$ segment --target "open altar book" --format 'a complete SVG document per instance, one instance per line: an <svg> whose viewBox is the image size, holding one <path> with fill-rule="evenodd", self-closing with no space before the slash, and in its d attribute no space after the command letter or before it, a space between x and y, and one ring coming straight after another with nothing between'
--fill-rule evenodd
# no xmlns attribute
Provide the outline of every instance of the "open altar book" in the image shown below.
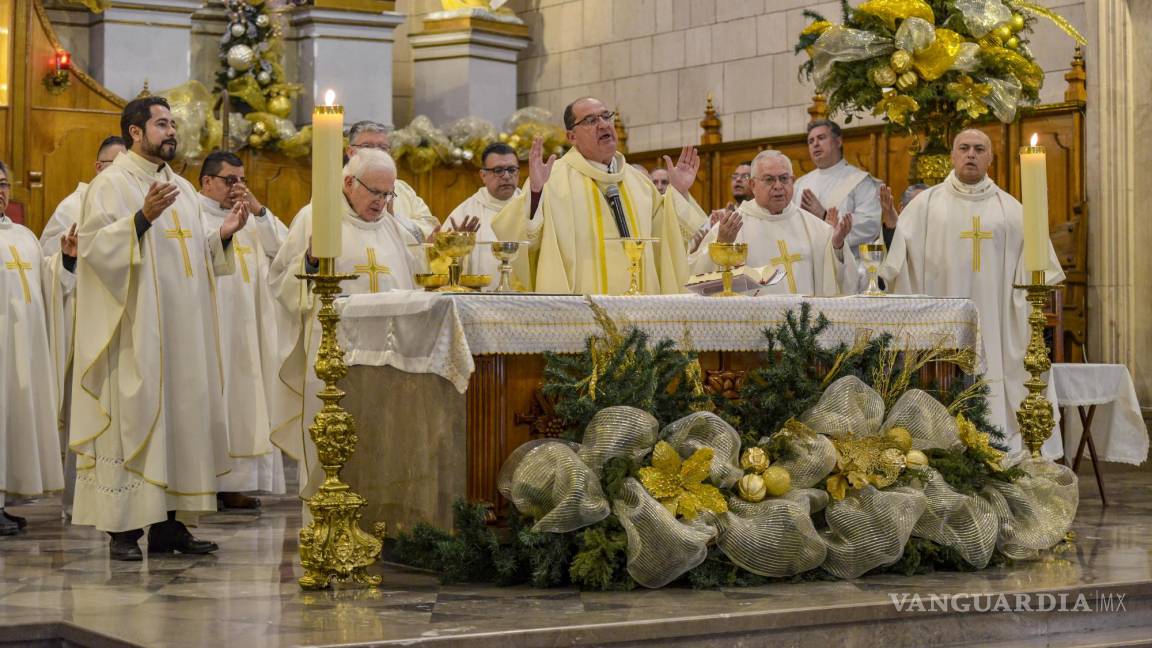
<svg viewBox="0 0 1152 648"><path fill-rule="evenodd" d="M768 265L760 267L741 266L733 269L732 291L749 296L756 296L766 287L775 285L786 277L785 271L778 266ZM691 276L685 286L688 290L696 294L706 296L723 291L722 272L718 271Z"/></svg>

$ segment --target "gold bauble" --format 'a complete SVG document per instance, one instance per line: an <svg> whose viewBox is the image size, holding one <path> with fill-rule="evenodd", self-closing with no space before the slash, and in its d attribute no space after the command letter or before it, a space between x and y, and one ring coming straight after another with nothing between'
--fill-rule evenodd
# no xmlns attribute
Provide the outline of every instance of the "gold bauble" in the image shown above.
<svg viewBox="0 0 1152 648"><path fill-rule="evenodd" d="M896 444L902 452L908 452L912 446L912 438L910 433L905 427L893 427L886 433L886 437Z"/></svg>
<svg viewBox="0 0 1152 648"><path fill-rule="evenodd" d="M890 60L891 67L897 74L901 74L909 70L912 64L912 58L910 53L905 50L898 50L891 55Z"/></svg>
<svg viewBox="0 0 1152 648"><path fill-rule="evenodd" d="M749 474L742 477L738 483L738 492L741 499L750 502L760 502L766 497L767 493L766 485L764 479L759 475L753 474Z"/></svg>
<svg viewBox="0 0 1152 648"><path fill-rule="evenodd" d="M918 75L913 71L910 70L900 74L896 81L896 86L899 90L904 91L910 90L916 86L918 82Z"/></svg>
<svg viewBox="0 0 1152 648"><path fill-rule="evenodd" d="M498 140L503 143L507 143L509 141L510 137L509 133L505 132L498 133Z"/></svg>
<svg viewBox="0 0 1152 648"><path fill-rule="evenodd" d="M771 466L765 470L762 477L768 494L774 497L778 497L787 493L791 488L791 477L789 472L784 468L777 466Z"/></svg>
<svg viewBox="0 0 1152 648"><path fill-rule="evenodd" d="M231 47L227 52L226 59L229 66L239 72L243 72L249 70L255 62L256 54L252 48L243 44L239 44Z"/></svg>
<svg viewBox="0 0 1152 648"><path fill-rule="evenodd" d="M1010 20L1010 26L1013 31L1018 32L1022 30L1026 26L1025 18L1020 14L1014 14Z"/></svg>
<svg viewBox="0 0 1152 648"><path fill-rule="evenodd" d="M257 136L263 136L267 134L267 127L265 123L260 121L253 122L252 133Z"/></svg>
<svg viewBox="0 0 1152 648"><path fill-rule="evenodd" d="M770 463L769 457L765 451L758 447L753 447L745 450L742 455L740 463L743 470L758 473L762 473L769 467Z"/></svg>
<svg viewBox="0 0 1152 648"><path fill-rule="evenodd" d="M1019 38L1015 36L1011 36L1005 43L1005 47L1012 50L1016 50L1020 44Z"/></svg>
<svg viewBox="0 0 1152 648"><path fill-rule="evenodd" d="M255 147L259 147L263 145L265 138L259 135L253 134L248 137L247 141L250 146Z"/></svg>
<svg viewBox="0 0 1152 648"><path fill-rule="evenodd" d="M912 468L923 468L928 466L929 462L928 458L925 453L919 450L909 450L905 456L905 462L907 467Z"/></svg>
<svg viewBox="0 0 1152 648"><path fill-rule="evenodd" d="M282 95L278 95L269 99L267 105L267 112L271 113L279 117L286 118L292 110L292 103L290 99Z"/></svg>
<svg viewBox="0 0 1152 648"><path fill-rule="evenodd" d="M888 65L881 65L870 69L870 77L873 83L880 87L891 87L896 81L897 75L894 69Z"/></svg>
<svg viewBox="0 0 1152 648"><path fill-rule="evenodd" d="M1014 34L1010 24L1002 24L994 29L994 35L1003 41L1007 41Z"/></svg>

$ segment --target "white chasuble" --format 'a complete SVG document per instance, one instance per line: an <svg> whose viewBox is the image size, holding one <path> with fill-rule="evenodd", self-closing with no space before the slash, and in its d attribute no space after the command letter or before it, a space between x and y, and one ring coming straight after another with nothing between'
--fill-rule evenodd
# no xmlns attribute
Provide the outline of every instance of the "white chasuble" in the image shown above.
<svg viewBox="0 0 1152 648"><path fill-rule="evenodd" d="M272 442L285 453L300 463L300 488L305 497L315 491L324 477L308 429L322 403L315 395L324 385L313 372L322 330L316 315L320 305L311 291L309 283L295 276L306 273L306 252L309 248L312 226L312 214L309 208L295 218L285 241L270 268L269 281L278 303L278 381L273 420ZM412 245L417 241L384 212L376 222L365 222L343 201L344 212L342 223L342 254L335 261L336 273L357 273L356 279L343 281L340 286L342 294L356 294L415 289L413 274L425 271Z"/></svg>
<svg viewBox="0 0 1152 648"><path fill-rule="evenodd" d="M500 240L492 227L493 218L505 207L524 192L518 188L510 200L500 200L491 195L486 187L480 187L478 191L455 208L444 222L443 230L452 230L452 221L462 225L466 217L471 216L479 219L479 228L476 233L477 247L462 262L462 271L469 274L482 274L491 276L494 281L484 290L494 290L499 279L499 260L492 254L491 246L487 243ZM513 276L522 285L526 285L521 277L526 277L528 252L526 247L521 249L513 263Z"/></svg>
<svg viewBox="0 0 1152 648"><path fill-rule="evenodd" d="M857 285L857 268L852 254L837 253L832 246L833 228L822 220L790 203L780 214L772 214L752 200L743 202L738 210L743 220L735 242L748 243L748 267L776 266L786 274L785 279L774 285L764 287L765 294L796 294L822 296L853 294ZM711 272L721 269L709 257L709 244L718 240L719 224L713 226L691 257L692 271L697 274Z"/></svg>
<svg viewBox="0 0 1152 648"><path fill-rule="evenodd" d="M34 233L0 215L0 355L3 359L0 369L0 509L5 496L36 496L64 488L58 422L59 407L58 356L63 351L58 343L61 321L53 315L53 301L58 307L65 285L60 284L63 271L59 254L44 258Z"/></svg>
<svg viewBox="0 0 1152 648"><path fill-rule="evenodd" d="M60 202L41 234L40 243L44 256L56 255L61 249L60 237L67 232L72 225L78 223L85 193L89 185L81 182L72 193ZM61 359L66 363L71 357L71 346L72 324L74 312L74 292L70 290L63 294L61 321L66 323L61 332L64 345ZM62 366L59 380L63 380L66 367Z"/></svg>
<svg viewBox="0 0 1152 648"><path fill-rule="evenodd" d="M394 191L396 196L393 202L393 213L409 220L419 228L422 234L419 240L424 240L441 222L433 215L425 202L410 185L397 178L394 184Z"/></svg>
<svg viewBox="0 0 1152 648"><path fill-rule="evenodd" d="M70 446L79 455L73 522L107 531L126 531L167 519L167 511L216 511L217 477L229 471L228 434L222 391L223 371L213 278L234 271L232 248L223 246L218 230L206 230L196 190L166 165L159 167L134 153L126 152L94 180L86 194L80 222ZM149 186L154 182L175 183L179 189L176 200L138 238L134 214L142 207Z"/></svg>
<svg viewBox="0 0 1152 648"><path fill-rule="evenodd" d="M682 221L690 232L704 222L706 215L676 191L668 191L662 196L646 176L628 164L621 153L617 153L610 171L587 160L574 148L556 162L542 192L536 214L528 215L529 195L517 197L493 220L494 231L504 240L531 240L529 263L535 293L620 294L629 288L629 262L619 242L608 240L621 236L603 192L608 185L617 183L630 236L659 239L645 249L641 278L641 291L648 294L672 294L681 292L688 275L686 246L682 234Z"/></svg>
<svg viewBox="0 0 1152 648"><path fill-rule="evenodd" d="M922 192L902 211L891 247L880 271L892 292L970 298L978 307L986 378L990 383L991 422L1005 430L1011 450L1022 447L1015 411L1027 393L1024 383L1029 377L1022 364L1030 333L1027 321L1029 310L1024 291L1013 289L1013 283L1028 283L1029 277L1023 266L1022 206L1014 197L998 188L988 177L975 185L963 184L951 173L944 182ZM1065 278L1054 250L1050 248L1047 282L1055 285ZM1045 446L1045 454L1059 453L1060 443L1055 434Z"/></svg>
<svg viewBox="0 0 1152 648"><path fill-rule="evenodd" d="M812 190L825 209L836 207L840 216L851 212L853 219L853 226L844 244L850 247L853 255L858 256L859 244L874 242L881 233L881 209L879 201L879 189L882 183L867 172L842 160L827 169L815 169L797 179L795 183L793 203L800 206L804 189Z"/></svg>
<svg viewBox="0 0 1152 648"><path fill-rule="evenodd" d="M272 214L267 213L262 217L251 216L243 229L233 235L231 246L236 260L237 272L217 278L216 288L224 371L225 403L228 419L229 453L233 460L232 470L218 480L219 490L225 492L261 491L282 494L285 490L282 457L270 441L271 428L270 407L278 373L276 324L277 320L276 301L268 281L268 271L273 255L268 249L278 250L287 230ZM218 230L230 212L214 200L199 194L207 229Z"/></svg>

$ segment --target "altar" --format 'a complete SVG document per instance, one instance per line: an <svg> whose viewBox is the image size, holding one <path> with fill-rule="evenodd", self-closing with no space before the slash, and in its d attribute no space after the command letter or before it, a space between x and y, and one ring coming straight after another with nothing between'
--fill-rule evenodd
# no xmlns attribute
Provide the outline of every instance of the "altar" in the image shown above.
<svg viewBox="0 0 1152 648"><path fill-rule="evenodd" d="M978 315L973 303L965 299L913 297L806 298L797 296L719 299L688 295L658 296L572 296L393 292L351 296L337 302L342 315L340 337L350 369L343 388L349 393L343 404L358 422L359 440L356 452L343 471L345 481L367 499L364 520L387 522L389 535L422 520L450 530L452 502L459 497L491 504L498 515L506 508L495 484L501 464L517 446L532 439L558 435L561 429L540 390L545 353L580 353L589 336L600 332L591 305L595 303L622 328L633 326L647 331L653 341L672 339L679 348L699 351L707 385L719 391L734 389L743 371L765 361L765 329L780 324L804 303L830 320L819 341L829 347L887 333L893 335L900 348L980 349Z"/></svg>

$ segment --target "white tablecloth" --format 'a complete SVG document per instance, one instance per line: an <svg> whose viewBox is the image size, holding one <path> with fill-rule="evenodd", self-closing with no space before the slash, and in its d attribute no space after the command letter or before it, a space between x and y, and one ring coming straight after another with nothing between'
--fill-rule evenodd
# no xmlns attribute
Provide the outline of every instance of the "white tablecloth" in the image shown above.
<svg viewBox="0 0 1152 648"><path fill-rule="evenodd" d="M500 354L578 353L584 350L587 337L599 332L586 296L462 294L452 295L407 291L349 296L336 302L341 311L341 341L350 364L389 366L416 373L434 373L451 381L462 394L474 369L473 355ZM788 310L799 312L802 302L810 303L814 315L822 312L831 322L820 338L823 345L852 344L859 335L895 334L901 346L928 348L939 345L980 350L978 313L970 300L917 297L867 298L806 298L790 296L720 299L689 295L664 296L592 296L620 326L634 325L649 333L653 341L668 338L697 351L757 351L767 349L764 329L783 323Z"/></svg>
<svg viewBox="0 0 1152 648"><path fill-rule="evenodd" d="M1131 376L1126 366L1114 364L1083 364L1063 363L1052 365L1051 378L1056 394L1056 404L1060 407L1097 405L1092 425L1093 431L1092 437L1101 460L1139 465L1147 458L1149 447L1148 429L1144 423ZM1064 416L1066 421L1067 455L1073 457L1081 436L1082 428L1079 416L1065 411Z"/></svg>

